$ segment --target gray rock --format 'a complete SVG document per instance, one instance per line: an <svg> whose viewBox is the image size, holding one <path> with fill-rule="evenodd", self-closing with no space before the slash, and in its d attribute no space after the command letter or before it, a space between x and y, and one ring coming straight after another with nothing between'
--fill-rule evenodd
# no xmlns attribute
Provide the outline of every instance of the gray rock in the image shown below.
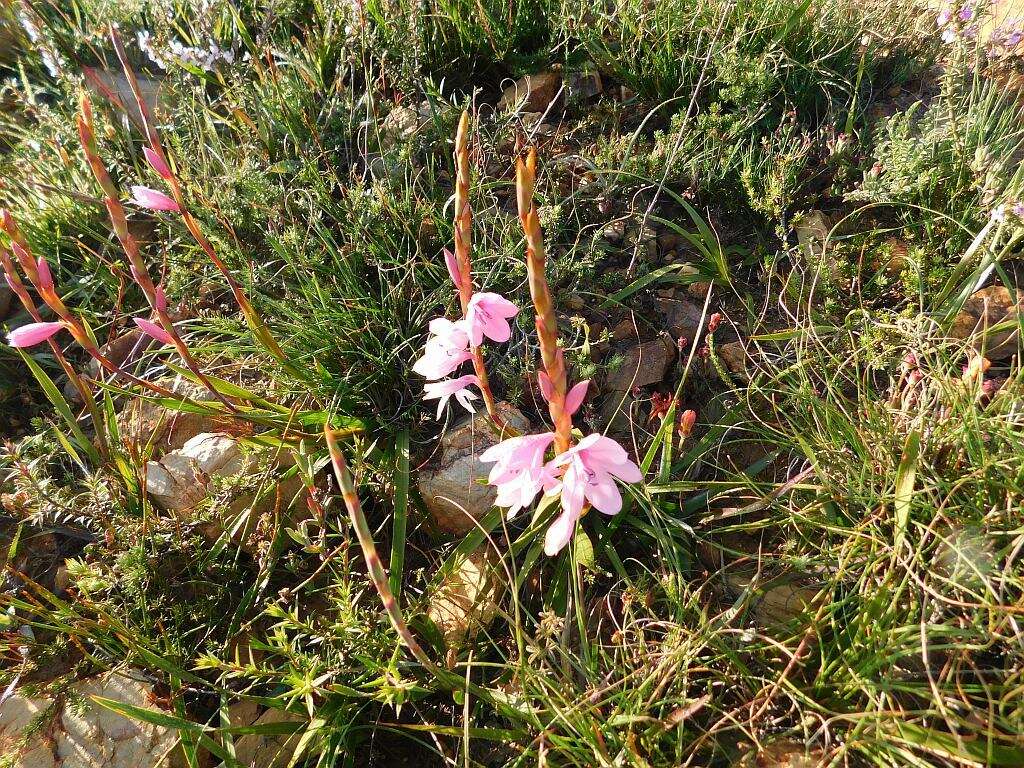
<svg viewBox="0 0 1024 768"><path fill-rule="evenodd" d="M486 478L492 465L479 462L479 455L500 440L485 412L481 410L471 418L452 428L441 438L440 447L435 459L419 473L418 488L433 521L440 530L457 535L462 535L475 528L475 521L492 509L495 496L495 490L486 484ZM498 413L517 431L525 433L531 428L528 420L515 408L507 403L498 403Z"/></svg>
<svg viewBox="0 0 1024 768"><path fill-rule="evenodd" d="M632 348L625 355L625 360L617 369L609 373L604 388L612 391L629 391L634 387L651 385L662 381L675 357L677 348L673 340L662 334L653 340Z"/></svg>

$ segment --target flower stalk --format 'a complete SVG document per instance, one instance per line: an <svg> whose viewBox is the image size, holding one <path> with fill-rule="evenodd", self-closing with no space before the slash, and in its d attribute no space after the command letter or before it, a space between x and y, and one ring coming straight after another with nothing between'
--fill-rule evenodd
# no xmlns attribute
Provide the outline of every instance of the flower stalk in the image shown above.
<svg viewBox="0 0 1024 768"><path fill-rule="evenodd" d="M472 238L472 214L469 199L470 176L469 145L470 120L468 111L463 111L457 130L454 154L456 169L454 212L454 252L459 278L457 285L463 316L467 316L474 291L471 260ZM473 366L486 410L494 426L501 432L507 432L509 427L497 411L496 403L490 386L481 346L477 345L471 348Z"/></svg>
<svg viewBox="0 0 1024 768"><path fill-rule="evenodd" d="M168 159L133 70L129 64L121 41L116 31L112 29L110 35L113 46L136 102L149 146L146 155L148 161L166 182L183 222L193 238L224 277L243 316L253 333L268 351L279 361L285 361L286 356L264 322L249 301L243 289L217 254L212 244L205 236L186 204L179 179L173 171Z"/></svg>
<svg viewBox="0 0 1024 768"><path fill-rule="evenodd" d="M80 109L77 121L80 142L91 169L105 196L104 201L116 236L129 260L132 276L143 292L159 323L166 336L152 336L173 346L192 374L231 412L237 412L235 406L217 390L201 370L197 362L175 328L164 301L159 300L158 289L149 276L148 271L136 240L129 230L126 213L120 199L119 191L110 176L100 156L95 136L93 115L89 99L84 93L80 100Z"/></svg>
<svg viewBox="0 0 1024 768"><path fill-rule="evenodd" d="M545 272L546 256L541 226L533 197L536 175L536 149L531 147L525 160L517 159L516 173L518 210L526 241L526 256L529 288L536 312L535 321L543 365L550 387L547 399L551 418L555 428L555 452L560 454L568 450L571 444L571 414L566 406L566 398L568 390L564 354L558 344L557 320L552 299Z"/></svg>

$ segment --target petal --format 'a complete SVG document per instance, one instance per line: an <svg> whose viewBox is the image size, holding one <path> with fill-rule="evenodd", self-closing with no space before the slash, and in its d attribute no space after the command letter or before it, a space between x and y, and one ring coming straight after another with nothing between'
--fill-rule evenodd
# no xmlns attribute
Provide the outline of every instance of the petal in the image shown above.
<svg viewBox="0 0 1024 768"><path fill-rule="evenodd" d="M163 328L155 323L145 319L136 317L132 320L142 332L154 339L162 343L169 345L174 345L174 338Z"/></svg>
<svg viewBox="0 0 1024 768"><path fill-rule="evenodd" d="M606 475L604 478L587 485L585 491L586 497L595 508L604 514L611 515L617 514L622 509L622 500L621 495L614 481Z"/></svg>
<svg viewBox="0 0 1024 768"><path fill-rule="evenodd" d="M538 372L538 380L541 393L543 398L546 402L550 402L553 392L553 385L548 374L542 370Z"/></svg>
<svg viewBox="0 0 1024 768"><path fill-rule="evenodd" d="M573 386L567 394L565 404L565 409L570 416L574 415L582 404L586 396L589 386L590 380L584 380Z"/></svg>
<svg viewBox="0 0 1024 768"><path fill-rule="evenodd" d="M546 555L550 557L555 555L563 549L571 539L573 534L577 517L567 512L563 512L559 517L555 519L546 531L544 549Z"/></svg>
<svg viewBox="0 0 1024 768"><path fill-rule="evenodd" d="M620 464L628 460L628 455L624 448L611 438L596 433L582 439L578 446L579 452L587 457L588 462L597 465Z"/></svg>
<svg viewBox="0 0 1024 768"><path fill-rule="evenodd" d="M450 276L456 287L461 287L462 283L462 279L458 263L455 254L445 247L444 254L445 262Z"/></svg>
<svg viewBox="0 0 1024 768"><path fill-rule="evenodd" d="M436 414L436 420L441 421L443 413L450 397L446 395L440 397Z"/></svg>
<svg viewBox="0 0 1024 768"><path fill-rule="evenodd" d="M515 316L519 312L519 307L499 294L490 292L484 292L475 295L480 297L479 302L485 305L489 314L504 318L510 318Z"/></svg>
<svg viewBox="0 0 1024 768"><path fill-rule="evenodd" d="M170 179L172 175L168 166L158 153L149 147L143 147L143 153L145 158L149 164L160 176L166 180Z"/></svg>
<svg viewBox="0 0 1024 768"><path fill-rule="evenodd" d="M626 461L618 464L606 467L607 471L611 474L628 483L634 483L643 481L643 475L639 467L633 462L627 459Z"/></svg>
<svg viewBox="0 0 1024 768"><path fill-rule="evenodd" d="M8 333L8 342L11 347L24 348L34 346L48 339L61 330L64 326L62 322L39 322L24 325Z"/></svg>
<svg viewBox="0 0 1024 768"><path fill-rule="evenodd" d="M40 257L37 262L37 270L40 290L48 290L52 289L54 285L52 275L45 257Z"/></svg>
<svg viewBox="0 0 1024 768"><path fill-rule="evenodd" d="M161 286L157 285L155 288L155 301L154 306L158 311L162 312L166 311L168 306L165 291Z"/></svg>
<svg viewBox="0 0 1024 768"><path fill-rule="evenodd" d="M569 466L562 478L562 485L561 502L563 510L568 513L577 516L581 515L584 504L585 495L586 477L577 462L573 462Z"/></svg>
<svg viewBox="0 0 1024 768"><path fill-rule="evenodd" d="M169 211L178 212L180 209L176 201L165 194L153 189L140 185L131 186L132 195L134 202L141 206L151 210L162 211Z"/></svg>

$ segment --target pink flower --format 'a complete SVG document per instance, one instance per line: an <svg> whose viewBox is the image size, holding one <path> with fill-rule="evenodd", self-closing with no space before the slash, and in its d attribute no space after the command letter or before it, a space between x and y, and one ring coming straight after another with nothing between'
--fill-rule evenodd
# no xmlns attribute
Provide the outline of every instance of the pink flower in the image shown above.
<svg viewBox="0 0 1024 768"><path fill-rule="evenodd" d="M53 290L54 284L51 272L47 262L44 257L40 257L37 262L37 269L39 289L43 291Z"/></svg>
<svg viewBox="0 0 1024 768"><path fill-rule="evenodd" d="M143 147L143 153L148 163L163 179L168 180L172 177L170 169L166 163L156 151L149 147Z"/></svg>
<svg viewBox="0 0 1024 768"><path fill-rule="evenodd" d="M475 413L475 409L469 401L479 398L468 389L469 385L479 386L479 379L474 375L466 375L455 379L451 379L425 384L424 389L425 393L424 400L439 399L436 419L440 420L445 407L452 396L470 413Z"/></svg>
<svg viewBox="0 0 1024 768"><path fill-rule="evenodd" d="M615 477L627 483L642 481L642 474L638 466L630 460L625 450L614 440L599 434L591 434L550 463L555 466L566 466L560 485L549 490L561 492L562 514L550 525L545 538L545 553L552 556L562 549L571 539L576 522L582 514L584 503L588 502L603 514L614 515L622 509L621 495L615 483Z"/></svg>
<svg viewBox="0 0 1024 768"><path fill-rule="evenodd" d="M27 324L8 333L8 342L11 347L24 348L34 346L50 338L63 328L65 324L59 322L40 322Z"/></svg>
<svg viewBox="0 0 1024 768"><path fill-rule="evenodd" d="M531 503L542 488L547 489L557 486L557 472L554 467L544 462L544 454L554 439L554 432L520 436L505 440L486 450L479 458L482 463L494 463L488 477L488 482L497 488L496 506L508 508L508 516L512 517Z"/></svg>
<svg viewBox="0 0 1024 768"><path fill-rule="evenodd" d="M485 336L496 342L507 342L512 334L508 319L514 317L519 311L518 307L497 293L482 292L473 294L468 305L466 316L470 344L475 348L481 344Z"/></svg>
<svg viewBox="0 0 1024 768"><path fill-rule="evenodd" d="M948 24L952 17L952 9L947 6L941 10L936 19L936 25L939 27L943 27Z"/></svg>
<svg viewBox="0 0 1024 768"><path fill-rule="evenodd" d="M1013 204L1011 209L1012 213L1019 218L1024 219L1024 202L1017 202Z"/></svg>
<svg viewBox="0 0 1024 768"><path fill-rule="evenodd" d="M443 317L432 320L429 327L432 335L425 344L423 356L413 366L413 371L431 381L443 378L455 371L462 363L472 358L472 354L468 348L468 336L465 330L463 321L452 322Z"/></svg>
<svg viewBox="0 0 1024 768"><path fill-rule="evenodd" d="M459 266L455 254L445 247L444 252L445 262L451 278L457 288L460 288L462 284L462 278Z"/></svg>
<svg viewBox="0 0 1024 768"><path fill-rule="evenodd" d="M566 395L565 405L565 409L571 417L575 414L585 399L589 385L590 380L585 380L572 387ZM545 401L549 402L553 393L553 386L548 375L545 371L539 371L538 377L541 393Z"/></svg>
<svg viewBox="0 0 1024 768"><path fill-rule="evenodd" d="M158 211L164 211L179 212L180 208L175 200L165 194L151 188L140 185L135 185L131 187L132 197L135 203L147 209Z"/></svg>
<svg viewBox="0 0 1024 768"><path fill-rule="evenodd" d="M132 320L143 333L164 344L170 345L174 345L174 338L163 328L157 324L145 319L136 317Z"/></svg>

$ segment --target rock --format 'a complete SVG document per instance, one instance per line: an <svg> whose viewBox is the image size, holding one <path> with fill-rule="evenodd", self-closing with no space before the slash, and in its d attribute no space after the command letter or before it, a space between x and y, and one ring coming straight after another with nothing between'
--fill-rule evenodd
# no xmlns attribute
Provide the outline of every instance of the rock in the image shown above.
<svg viewBox="0 0 1024 768"><path fill-rule="evenodd" d="M661 382L674 359L677 349L675 343L664 334L653 340L630 349L625 355L625 360L617 369L609 373L606 382L605 389L613 391L628 391L635 387L640 387Z"/></svg>
<svg viewBox="0 0 1024 768"><path fill-rule="evenodd" d="M977 291L968 298L962 310L955 318L949 333L951 338L972 342L972 346L991 360L997 361L1009 358L1017 351L1019 343L1017 327L1019 321L1021 304L1024 299L1024 291L1014 290L1013 294L1005 286L990 286ZM1004 330L994 331L993 327L1003 323L1011 323L1010 327Z"/></svg>
<svg viewBox="0 0 1024 768"><path fill-rule="evenodd" d="M423 101L415 107L405 106L399 106L394 108L381 123L382 145L386 147L392 146L398 142L408 140L430 123L432 115L429 102Z"/></svg>
<svg viewBox="0 0 1024 768"><path fill-rule="evenodd" d="M658 251L657 234L654 228L649 225L630 230L626 238L626 245L642 254L649 261L654 261L657 257Z"/></svg>
<svg viewBox="0 0 1024 768"><path fill-rule="evenodd" d="M748 365L748 357L745 345L742 341L735 341L715 345L715 349L718 356L727 369L734 375L743 380L749 379Z"/></svg>
<svg viewBox="0 0 1024 768"><path fill-rule="evenodd" d="M595 71L577 72L569 73L565 78L565 88L569 99L579 102L586 101L602 93L603 85L600 73Z"/></svg>
<svg viewBox="0 0 1024 768"><path fill-rule="evenodd" d="M72 684L69 695L54 699L26 697L16 693L0 706L0 753L9 761L3 764L24 768L175 768L186 765L178 743L178 730L155 725L120 715L92 700L93 696L115 700L136 707L163 714L150 700L151 686L134 679L113 673L103 677L78 681ZM34 727L41 717L49 727Z"/></svg>
<svg viewBox="0 0 1024 768"><path fill-rule="evenodd" d="M427 614L440 631L448 648L457 648L473 638L480 630L486 628L497 615L502 588L502 579L496 556L487 543L459 561L437 589L430 595Z"/></svg>
<svg viewBox="0 0 1024 768"><path fill-rule="evenodd" d="M701 307L686 299L672 298L659 298L658 306L663 315L662 324L676 340L683 336L689 343L693 343L699 328L703 313Z"/></svg>
<svg viewBox="0 0 1024 768"><path fill-rule="evenodd" d="M137 444L150 446L158 457L167 451L180 448L190 439L201 433L222 432L234 435L242 434L246 428L232 417L173 410L146 399L132 399L117 417L121 438ZM211 393L204 387L180 377L171 377L158 382L162 385L185 398L201 403L210 401Z"/></svg>
<svg viewBox="0 0 1024 768"><path fill-rule="evenodd" d="M574 293L567 296L565 304L567 308L574 311L578 311L584 309L587 303L584 297L578 294Z"/></svg>
<svg viewBox="0 0 1024 768"><path fill-rule="evenodd" d="M670 229L665 229L658 234L657 239L659 249L664 254L677 250L680 239L679 235L674 231Z"/></svg>
<svg viewBox="0 0 1024 768"><path fill-rule="evenodd" d="M599 424L609 437L621 438L629 435L638 400L631 392L613 391L604 396L598 416Z"/></svg>
<svg viewBox="0 0 1024 768"><path fill-rule="evenodd" d="M499 441L485 412L481 411L452 428L442 436L437 457L419 473L418 488L431 517L439 529L452 534L461 535L475 528L475 521L491 510L495 497L495 490L486 484L486 478L492 465L480 462L478 457L484 451ZM509 403L498 403L498 412L516 431L527 432L530 427L528 420Z"/></svg>
<svg viewBox="0 0 1024 768"><path fill-rule="evenodd" d="M821 262L825 247L825 243L832 229L832 222L822 211L814 210L802 215L795 225L795 230L799 245L809 264L816 266Z"/></svg>
<svg viewBox="0 0 1024 768"><path fill-rule="evenodd" d="M278 482L273 475L273 466L269 475L261 465L259 455L245 453L236 438L223 433L202 433L190 439L179 449L170 452L157 461L147 462L146 490L156 506L186 522L194 518L199 506L210 497L211 481L239 478L233 487L239 492L225 504L216 508L217 517L201 526L202 533L210 539L216 539L230 529L232 539L244 549L251 549L250 534L257 529L263 516L279 510L288 517L289 524L295 524L308 513L304 500L306 489L300 477L294 476ZM270 457L281 467L291 456Z"/></svg>
<svg viewBox="0 0 1024 768"><path fill-rule="evenodd" d="M561 88L562 80L561 75L557 72L549 70L532 75L523 76L512 85L505 89L497 105L499 112L514 107L523 112L545 112L555 99Z"/></svg>
<svg viewBox="0 0 1024 768"><path fill-rule="evenodd" d="M254 720L244 722L245 718L255 712L255 705L250 702L243 702L232 707L230 717L232 725L241 725L266 726L276 724L294 723L297 727L295 732L283 734L247 734L234 739L235 757L240 764L249 768L285 768L289 765L302 734L301 724L306 723L307 719L292 712L276 709L269 709Z"/></svg>
<svg viewBox="0 0 1024 768"><path fill-rule="evenodd" d="M211 478L233 476L247 467L247 461L237 440L223 433L201 433L185 442L182 448L170 452L158 461L147 462L146 490L154 502L163 509L176 512L189 512L208 496L207 485Z"/></svg>
<svg viewBox="0 0 1024 768"><path fill-rule="evenodd" d="M92 67L85 67L87 87L95 94L105 100L110 93L121 101L130 114L133 120L140 122L141 118L135 98L127 79L120 70L109 70ZM148 111L152 114L165 99L165 94L162 90L160 82L137 74L137 81Z"/></svg>
<svg viewBox="0 0 1024 768"><path fill-rule="evenodd" d="M614 220L605 225L601 231L601 236L610 243L615 244L622 242L625 236L626 228L626 223L622 220Z"/></svg>
<svg viewBox="0 0 1024 768"><path fill-rule="evenodd" d="M825 764L825 756L822 750L817 748L808 749L804 745L793 741L782 740L763 745L760 749L754 748L744 754L733 764L733 768L818 768Z"/></svg>

